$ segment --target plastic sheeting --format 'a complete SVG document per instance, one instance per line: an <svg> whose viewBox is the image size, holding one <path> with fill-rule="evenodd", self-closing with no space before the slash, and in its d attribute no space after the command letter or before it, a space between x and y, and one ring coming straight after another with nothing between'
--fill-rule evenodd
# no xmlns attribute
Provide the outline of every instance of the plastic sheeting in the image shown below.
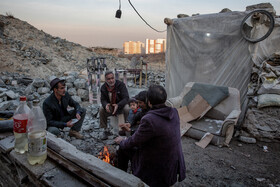
<svg viewBox="0 0 280 187"><path fill-rule="evenodd" d="M166 73L166 88L169 98L175 97L179 95L187 82L195 82L208 83L220 86L225 86L237 88L240 92L241 100L242 104L246 97L247 89L250 78L253 63L259 63L268 56L280 49L280 41L279 21L275 20L276 22L275 27L271 35L266 39L255 44L246 41L242 36L240 30L241 23L243 19L249 12L229 12L225 13L221 13L182 18L177 19L173 19L173 24L168 26L167 31Z"/></svg>

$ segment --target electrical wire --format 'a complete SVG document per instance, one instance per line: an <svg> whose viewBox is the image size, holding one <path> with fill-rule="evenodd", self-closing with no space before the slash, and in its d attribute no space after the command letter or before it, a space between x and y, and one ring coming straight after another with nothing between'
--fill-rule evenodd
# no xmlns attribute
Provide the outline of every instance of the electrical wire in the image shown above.
<svg viewBox="0 0 280 187"><path fill-rule="evenodd" d="M121 0L119 0L119 11L121 8Z"/></svg>
<svg viewBox="0 0 280 187"><path fill-rule="evenodd" d="M148 23L147 22L138 12L135 7L134 7L130 1L131 0L128 0L130 4L135 11L138 15L149 27L157 32L163 32L167 31L165 30L160 31L154 28Z"/></svg>

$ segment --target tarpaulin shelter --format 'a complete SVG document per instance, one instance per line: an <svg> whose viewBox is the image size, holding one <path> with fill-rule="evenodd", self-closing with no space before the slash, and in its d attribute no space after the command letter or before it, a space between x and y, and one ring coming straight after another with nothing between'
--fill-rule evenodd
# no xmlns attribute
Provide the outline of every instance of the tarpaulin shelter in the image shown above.
<svg viewBox="0 0 280 187"><path fill-rule="evenodd" d="M195 16L175 19L172 19L172 24L168 25L167 32L166 70L166 88L169 98L178 96L188 82L194 82L209 83L214 85L231 87L236 88L240 91L241 103L245 102L248 85L250 81L251 71L254 63L259 64L272 54L280 50L280 19L275 17L275 25L271 34L264 40L256 43L252 43L244 39L240 31L241 23L246 16L250 11L244 12L229 12ZM254 31L254 35L262 34L263 31L261 27L257 27Z"/></svg>

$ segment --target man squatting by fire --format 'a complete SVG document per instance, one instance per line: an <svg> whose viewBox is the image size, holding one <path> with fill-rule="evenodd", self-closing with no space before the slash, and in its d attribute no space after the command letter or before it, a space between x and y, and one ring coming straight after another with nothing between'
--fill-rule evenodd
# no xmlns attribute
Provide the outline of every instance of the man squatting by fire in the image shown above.
<svg viewBox="0 0 280 187"><path fill-rule="evenodd" d="M158 85L154 85L149 87L147 94L148 105L151 109L142 118L139 126L135 133L129 138L119 136L115 140L116 143L120 144L120 148L118 151L118 156L130 157L132 173L150 186L171 186L177 182L185 179L186 175L186 170L182 151L180 131L180 122L178 113L175 108L168 107L164 104L167 98L167 94L164 88Z"/></svg>

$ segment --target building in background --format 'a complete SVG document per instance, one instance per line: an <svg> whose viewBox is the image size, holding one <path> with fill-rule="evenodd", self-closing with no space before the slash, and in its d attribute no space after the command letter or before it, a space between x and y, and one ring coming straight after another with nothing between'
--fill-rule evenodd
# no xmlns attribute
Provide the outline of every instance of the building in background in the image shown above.
<svg viewBox="0 0 280 187"><path fill-rule="evenodd" d="M146 53L145 51L146 54L157 53L162 53L166 51L166 39L158 39L154 40L146 39L146 45L145 49Z"/></svg>
<svg viewBox="0 0 280 187"><path fill-rule="evenodd" d="M124 54L140 54L144 53L145 49L144 51L144 43L143 43L139 41L136 42L132 41L127 41L129 42L124 42L123 46L123 50Z"/></svg>

